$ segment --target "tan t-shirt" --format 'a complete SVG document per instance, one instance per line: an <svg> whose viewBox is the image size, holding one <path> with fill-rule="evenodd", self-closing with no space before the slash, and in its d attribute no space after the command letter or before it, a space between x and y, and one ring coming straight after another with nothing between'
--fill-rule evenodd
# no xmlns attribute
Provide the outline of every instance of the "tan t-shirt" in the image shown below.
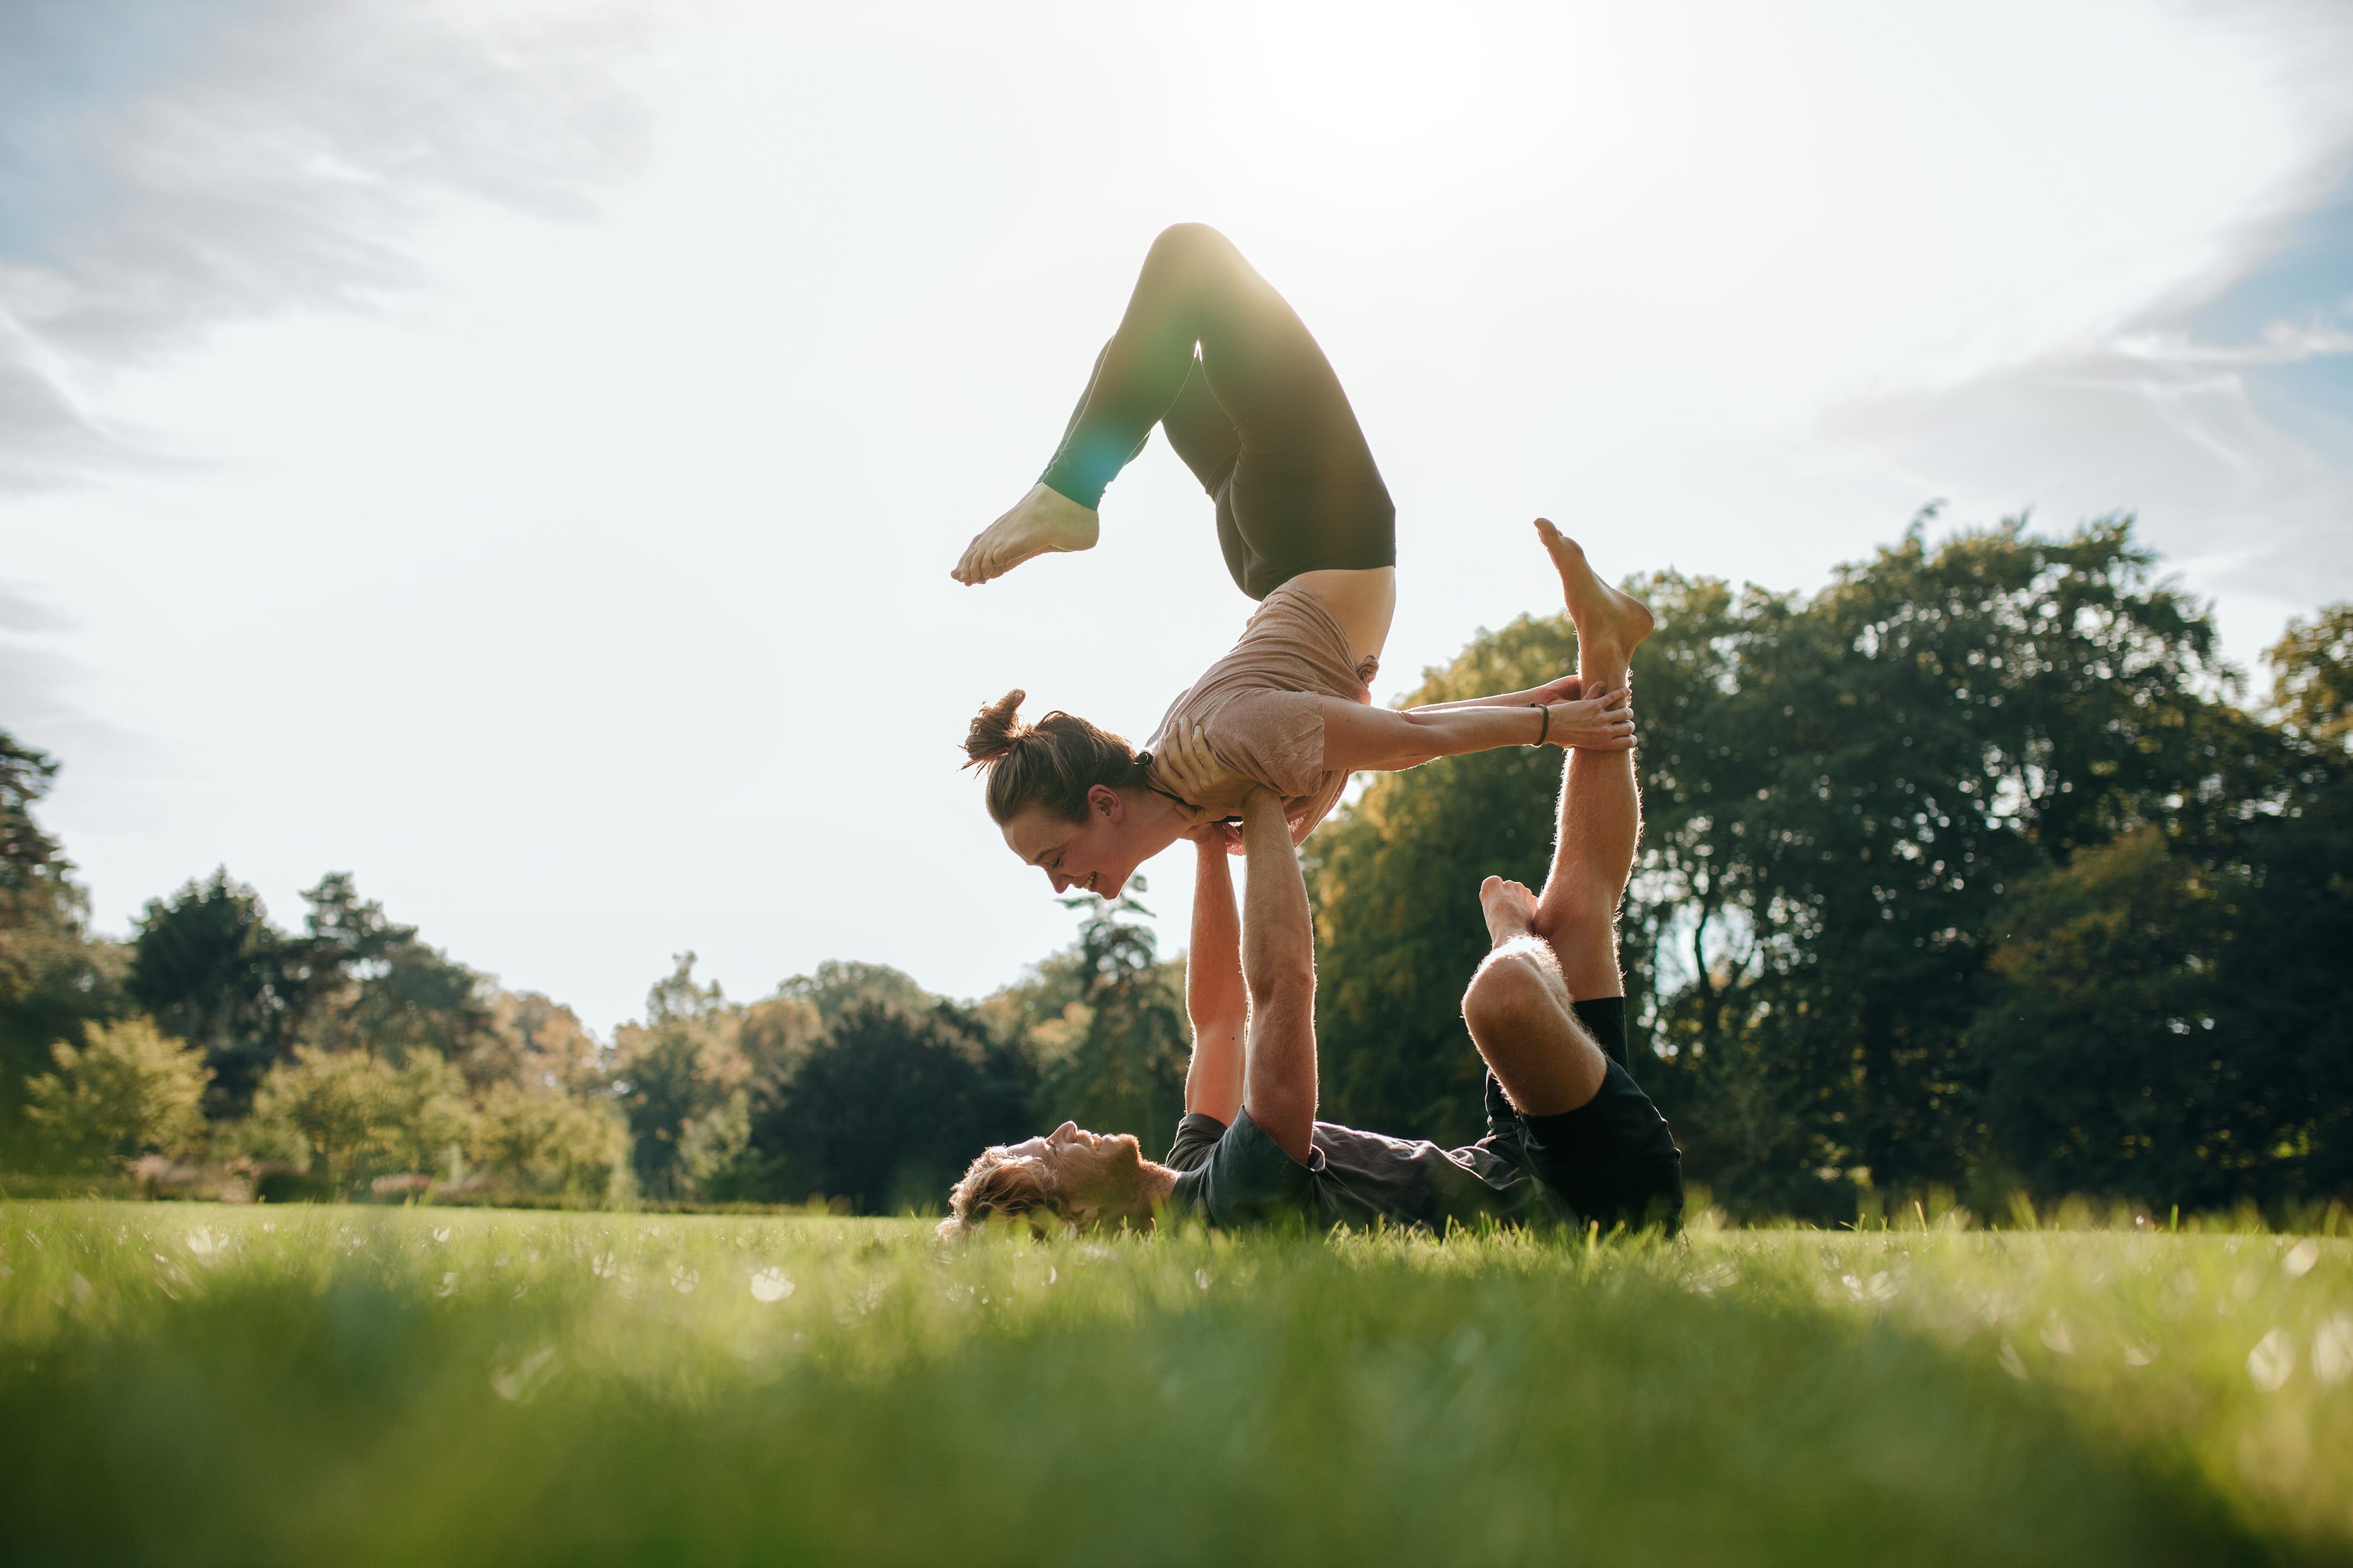
<svg viewBox="0 0 2353 1568"><path fill-rule="evenodd" d="M1181 720L1198 723L1212 752L1227 766L1281 794L1294 843L1301 842L1338 804L1350 774L1324 767L1324 721L1319 700L1330 696L1370 706L1369 681L1377 671L1377 658L1356 659L1343 627L1322 600L1303 586L1290 583L1271 593L1249 620L1238 643L1171 706L1146 747L1157 752Z"/></svg>

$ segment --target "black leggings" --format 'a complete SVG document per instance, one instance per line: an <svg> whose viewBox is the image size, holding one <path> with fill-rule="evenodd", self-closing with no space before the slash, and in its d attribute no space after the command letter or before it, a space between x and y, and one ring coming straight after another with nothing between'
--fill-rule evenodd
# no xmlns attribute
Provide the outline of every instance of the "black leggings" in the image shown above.
<svg viewBox="0 0 2353 1568"><path fill-rule="evenodd" d="M1395 510L1337 377L1298 315L1218 230L1181 224L1159 235L1148 254L1123 321L1103 352L1042 482L1082 506L1096 508L1105 486L1142 448L1155 422L1216 503L1219 541L1229 572L1245 593L1258 600L1303 571L1395 565Z"/></svg>

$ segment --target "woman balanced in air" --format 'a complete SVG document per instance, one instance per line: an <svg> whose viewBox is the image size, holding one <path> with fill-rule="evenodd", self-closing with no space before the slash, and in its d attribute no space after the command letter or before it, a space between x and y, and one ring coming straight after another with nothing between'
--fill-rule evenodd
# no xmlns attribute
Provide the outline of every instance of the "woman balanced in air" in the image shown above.
<svg viewBox="0 0 2353 1568"><path fill-rule="evenodd" d="M1088 550L1098 541L1098 503L1108 482L1141 450L1155 423L1215 501L1219 539L1233 579L1259 605L1234 647L1174 702L1144 752L1078 716L1053 711L1032 726L1018 721L1019 689L982 710L965 742L971 764L987 769L987 805L1012 849L1054 884L1113 898L1139 865L1206 825L1153 768L1152 751L1182 728L1198 732L1219 763L1279 795L1295 844L1333 810L1354 771L1406 769L1432 759L1520 743L1621 751L1634 745L1627 689L1584 691L1574 675L1524 691L1399 711L1373 706L1369 689L1396 607L1395 510L1336 374L1299 317L1219 232L1201 225L1177 225L1155 239L1121 324L1103 351L1050 465L1027 496L972 541L952 574L970 586L985 583L1044 552ZM1651 629L1648 611L1598 580L1578 547L1541 519L1535 525L1575 607L1630 649Z"/></svg>

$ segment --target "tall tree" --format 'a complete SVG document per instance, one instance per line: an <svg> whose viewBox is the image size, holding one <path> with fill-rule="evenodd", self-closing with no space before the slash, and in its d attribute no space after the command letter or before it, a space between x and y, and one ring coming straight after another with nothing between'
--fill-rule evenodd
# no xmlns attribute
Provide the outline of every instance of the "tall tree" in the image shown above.
<svg viewBox="0 0 2353 1568"><path fill-rule="evenodd" d="M646 1021L617 1029L613 1057L614 1087L629 1127L636 1179L646 1195L666 1199L695 1195L699 1182L728 1167L741 1151L750 1067L739 1046L740 1011L729 1005L719 984L694 979L695 953L679 954L673 973L649 990Z"/></svg>
<svg viewBox="0 0 2353 1568"><path fill-rule="evenodd" d="M943 1002L919 1012L870 999L853 1004L837 1018L782 1085L755 1102L750 1121L750 1148L762 1161L765 1194L795 1202L817 1194L849 1199L860 1213L936 1212L955 1175L986 1145L1027 1135L1034 1076L1018 1049L998 1041L965 1010Z"/></svg>
<svg viewBox="0 0 2353 1568"><path fill-rule="evenodd" d="M19 1144L26 1079L47 1068L54 1043L79 1041L86 1025L111 1018L120 1012L123 957L117 944L93 940L87 931L88 902L58 841L38 825L32 808L47 794L58 768L55 761L0 730L0 1157Z"/></svg>
<svg viewBox="0 0 2353 1568"><path fill-rule="evenodd" d="M2209 624L2168 586L2122 519L2042 539L2015 522L1928 545L1923 518L1904 539L1809 598L1664 574L1632 584L1659 611L1661 629L1633 662L1648 825L1624 927L1630 984L1650 1049L1635 1068L1669 1110L1695 1174L1754 1206L1830 1215L1852 1212L1852 1180L1901 1187L1966 1175L1984 1137L1967 1026L1985 995L1997 912L2009 888L2142 823L2178 821L2217 795L2245 724L2209 695L2221 678ZM1383 778L1310 845L1323 951L1319 998L1331 1098L1340 1114L1445 1137L1475 1131L1477 1064L1457 1019L1460 988L1483 946L1474 892L1483 873L1539 879L1549 850L1557 756L1495 752ZM1440 700L1551 677L1574 661L1573 635L1557 620L1525 621L1482 638L1411 700Z"/></svg>
<svg viewBox="0 0 2353 1568"><path fill-rule="evenodd" d="M206 1099L206 1112L216 1119L243 1114L267 1069L289 1051L299 1008L288 993L283 934L272 925L259 897L250 887L230 880L224 867L203 881L191 880L168 900L151 900L136 926L127 989L134 1001L155 1017L164 1031L200 1048L214 1077Z"/></svg>

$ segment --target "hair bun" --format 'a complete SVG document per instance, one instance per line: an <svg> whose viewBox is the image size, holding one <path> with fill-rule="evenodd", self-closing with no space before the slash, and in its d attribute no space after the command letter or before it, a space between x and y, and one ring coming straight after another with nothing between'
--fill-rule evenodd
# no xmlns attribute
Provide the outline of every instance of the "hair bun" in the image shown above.
<svg viewBox="0 0 2353 1568"><path fill-rule="evenodd" d="M964 745L968 757L966 767L989 764L1009 753L1017 742L1031 732L1032 727L1020 723L1018 717L1019 707L1026 699L1026 690L1015 689L995 702L984 706L971 723Z"/></svg>

